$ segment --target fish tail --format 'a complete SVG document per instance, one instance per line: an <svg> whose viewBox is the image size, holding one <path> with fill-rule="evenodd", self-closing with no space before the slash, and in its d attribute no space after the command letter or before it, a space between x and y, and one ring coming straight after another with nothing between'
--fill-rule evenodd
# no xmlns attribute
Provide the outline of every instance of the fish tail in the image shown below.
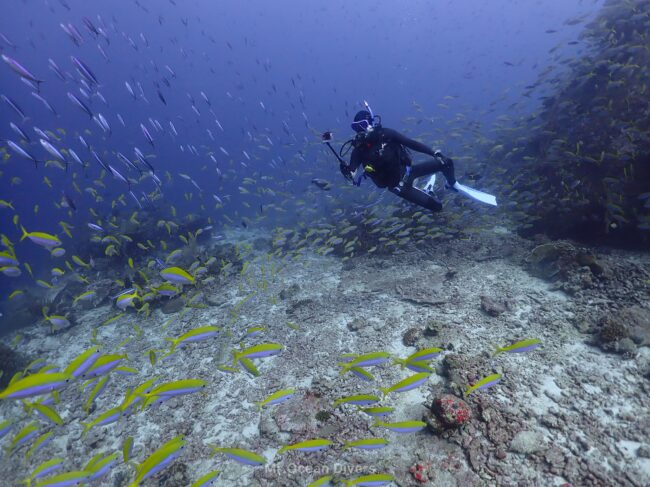
<svg viewBox="0 0 650 487"><path fill-rule="evenodd" d="M342 375L349 371L351 367L348 363L342 362L340 362L336 364L343 368L341 370L338 374Z"/></svg>
<svg viewBox="0 0 650 487"><path fill-rule="evenodd" d="M21 241L28 237L29 235L25 228L21 224L22 235L20 239L20 241Z"/></svg>
<svg viewBox="0 0 650 487"><path fill-rule="evenodd" d="M233 366L236 366L238 361L240 357L240 354L238 352L234 351L233 352Z"/></svg>
<svg viewBox="0 0 650 487"><path fill-rule="evenodd" d="M393 359L393 361L392 365L400 365L402 369L404 368L407 362L403 359L395 358L397 359Z"/></svg>
<svg viewBox="0 0 650 487"><path fill-rule="evenodd" d="M23 402L23 406L26 413L31 414L31 412L34 408L34 403L31 403L25 400Z"/></svg>
<svg viewBox="0 0 650 487"><path fill-rule="evenodd" d="M374 427L378 427L382 426L382 421L377 419L378 420L375 420L373 424L370 426Z"/></svg>
<svg viewBox="0 0 650 487"><path fill-rule="evenodd" d="M84 427L81 437L82 439L85 438L92 427L92 422L88 422L88 423L81 422L81 423Z"/></svg>
<svg viewBox="0 0 650 487"><path fill-rule="evenodd" d="M143 395L144 400L143 398L141 409L140 407L140 411L144 411L146 407L150 405L153 402L155 402L157 396L153 396L147 397Z"/></svg>
<svg viewBox="0 0 650 487"><path fill-rule="evenodd" d="M384 399L389 392L390 392L390 388L380 388L382 387L378 388L382 391L384 397Z"/></svg>
<svg viewBox="0 0 650 487"><path fill-rule="evenodd" d="M495 350L493 353L493 357L503 352L505 350L497 345L493 345L493 347Z"/></svg>

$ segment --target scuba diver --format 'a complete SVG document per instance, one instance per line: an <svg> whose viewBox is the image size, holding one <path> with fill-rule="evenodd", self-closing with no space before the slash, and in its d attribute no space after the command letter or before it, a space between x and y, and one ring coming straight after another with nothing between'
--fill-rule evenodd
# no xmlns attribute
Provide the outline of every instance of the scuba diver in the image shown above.
<svg viewBox="0 0 650 487"><path fill-rule="evenodd" d="M365 108L357 113L351 125L352 129L357 133L356 137L345 142L337 153L331 145L332 132L322 133L322 139L338 159L341 173L356 186L360 185L362 178L369 177L379 188L387 188L393 193L410 202L435 212L442 210L442 204L433 195L437 172L442 172L446 180L446 188L464 194L479 201L496 206L496 199L492 196L462 185L456 181L453 160L437 150L433 150L425 145L409 138L392 129L381 126L381 117L374 115L367 102L364 102ZM413 163L409 149L432 157L422 162ZM415 179L428 175L430 177L423 189L413 186ZM352 149L349 165L343 158Z"/></svg>

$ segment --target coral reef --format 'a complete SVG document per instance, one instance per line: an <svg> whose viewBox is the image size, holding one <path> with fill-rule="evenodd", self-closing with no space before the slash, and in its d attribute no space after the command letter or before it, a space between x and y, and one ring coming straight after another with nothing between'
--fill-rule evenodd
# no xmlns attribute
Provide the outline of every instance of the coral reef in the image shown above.
<svg viewBox="0 0 650 487"><path fill-rule="evenodd" d="M422 337L422 331L419 327L414 327L408 329L404 334L402 339L403 345L412 347L416 345Z"/></svg>
<svg viewBox="0 0 650 487"><path fill-rule="evenodd" d="M605 241L624 246L647 246L650 229L650 206L642 196L650 190L650 149L649 124L650 102L645 93L650 77L647 69L650 59L644 34L648 29L646 16L639 13L650 10L650 3L646 0L630 1L607 0L597 16L586 27L581 37L588 48L583 54L565 59L568 70L549 79L547 72L540 77L539 85L552 79L551 93L544 98L542 110L526 124L508 132L502 137L503 152L493 153L495 164L503 164L507 169L506 176L499 174L493 182L501 187L506 180L512 184L502 189L521 211L518 216L522 233L528 236L541 231L555 238L571 238L586 241Z"/></svg>
<svg viewBox="0 0 650 487"><path fill-rule="evenodd" d="M28 365L29 361L25 356L6 345L0 343L0 389L6 387L10 380L16 373L21 371Z"/></svg>
<svg viewBox="0 0 650 487"><path fill-rule="evenodd" d="M429 412L424 415L424 419L433 432L439 433L445 430L456 429L468 423L472 418L472 413L470 408L466 402L459 398L450 394L446 394L434 399L429 406Z"/></svg>

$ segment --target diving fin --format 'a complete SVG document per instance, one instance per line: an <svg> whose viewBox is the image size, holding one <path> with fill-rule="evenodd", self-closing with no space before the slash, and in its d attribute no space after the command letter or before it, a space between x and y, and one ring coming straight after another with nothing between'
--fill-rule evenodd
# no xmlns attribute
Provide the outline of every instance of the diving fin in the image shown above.
<svg viewBox="0 0 650 487"><path fill-rule="evenodd" d="M433 194L435 186L436 178L436 173L432 174L427 182L422 189L423 191L428 193Z"/></svg>
<svg viewBox="0 0 650 487"><path fill-rule="evenodd" d="M458 182L454 182L453 188L467 196L479 202L494 206L497 206L496 197L494 196L463 185Z"/></svg>

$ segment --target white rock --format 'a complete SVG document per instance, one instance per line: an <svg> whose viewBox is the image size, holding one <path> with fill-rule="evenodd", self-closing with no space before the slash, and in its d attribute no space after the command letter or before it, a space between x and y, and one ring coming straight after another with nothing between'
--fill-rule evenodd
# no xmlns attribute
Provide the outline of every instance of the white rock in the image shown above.
<svg viewBox="0 0 650 487"><path fill-rule="evenodd" d="M518 432L510 443L510 451L523 454L528 454L536 452L544 448L544 435L540 432L526 430Z"/></svg>

